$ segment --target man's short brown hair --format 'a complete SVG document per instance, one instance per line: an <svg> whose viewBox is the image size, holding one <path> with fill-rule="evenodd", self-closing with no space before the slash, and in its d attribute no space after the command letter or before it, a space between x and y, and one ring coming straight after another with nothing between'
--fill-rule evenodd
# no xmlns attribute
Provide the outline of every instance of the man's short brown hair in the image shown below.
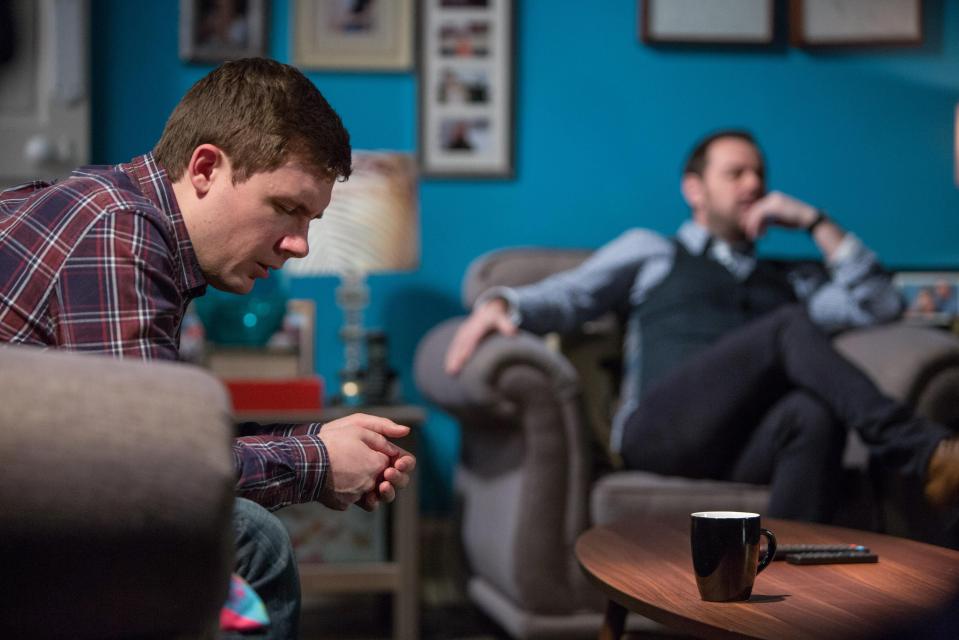
<svg viewBox="0 0 959 640"><path fill-rule="evenodd" d="M682 174L694 174L701 177L705 169L708 150L712 143L722 138L735 138L751 144L762 155L760 148L753 135L748 131L741 129L724 129L715 132L703 138L697 142L688 156Z"/></svg>
<svg viewBox="0 0 959 640"><path fill-rule="evenodd" d="M198 81L181 100L170 116L153 154L174 182L182 176L196 147L205 143L219 146L230 159L234 173L234 182L242 182L254 174L277 169L290 160L300 161L328 179L348 178L351 171L351 149L349 135L338 116L315 86L297 69L273 60L258 58L248 58L225 63Z"/></svg>

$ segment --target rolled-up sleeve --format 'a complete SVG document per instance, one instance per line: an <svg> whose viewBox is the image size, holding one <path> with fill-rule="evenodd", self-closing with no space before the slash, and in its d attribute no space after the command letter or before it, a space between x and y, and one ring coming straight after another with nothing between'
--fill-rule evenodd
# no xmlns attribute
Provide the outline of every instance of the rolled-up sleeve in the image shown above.
<svg viewBox="0 0 959 640"><path fill-rule="evenodd" d="M864 245L857 237L849 233L827 265L829 279L810 292L807 303L811 317L822 327L831 331L872 325L897 319L902 310L902 301L892 282L890 275L880 265L875 254Z"/></svg>
<svg viewBox="0 0 959 640"><path fill-rule="evenodd" d="M492 297L501 297L506 301L511 319L524 328L535 333L554 331L566 332L574 329L583 323L621 306L628 300L638 271L646 261L653 257L670 256L672 252L672 243L653 231L632 228L599 249L577 267L554 274L536 283L512 289L497 287L480 298L479 305Z"/></svg>

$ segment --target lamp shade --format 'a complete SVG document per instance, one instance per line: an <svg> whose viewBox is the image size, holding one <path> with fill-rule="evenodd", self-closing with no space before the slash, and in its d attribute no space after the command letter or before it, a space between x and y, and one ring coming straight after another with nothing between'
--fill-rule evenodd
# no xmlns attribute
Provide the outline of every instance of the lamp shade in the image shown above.
<svg viewBox="0 0 959 640"><path fill-rule="evenodd" d="M419 266L420 246L416 164L409 154L378 151L353 151L352 174L348 180L334 184L331 201L322 218L311 224L308 237L310 248L308 257L289 260L284 268L291 276L328 274L364 274L381 272L413 270Z"/></svg>

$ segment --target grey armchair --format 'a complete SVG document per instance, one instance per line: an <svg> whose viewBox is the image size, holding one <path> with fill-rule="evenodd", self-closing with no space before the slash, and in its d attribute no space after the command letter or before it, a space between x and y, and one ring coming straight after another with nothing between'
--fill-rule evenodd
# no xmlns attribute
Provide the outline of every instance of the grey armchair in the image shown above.
<svg viewBox="0 0 959 640"><path fill-rule="evenodd" d="M0 636L7 638L213 638L217 631L220 607L225 602L233 559L233 538L230 524L234 477L230 448L232 423L226 390L212 376L188 365L123 361L107 357L12 346L0 348L0 594Z"/></svg>
<svg viewBox="0 0 959 640"><path fill-rule="evenodd" d="M462 429L462 452L455 485L462 500L461 538L469 566L468 596L516 638L594 637L601 619L602 599L585 580L572 552L576 537L591 524L611 521L627 513L685 513L709 507L763 512L768 498L767 487L661 476L636 471L614 471L595 445L605 438L616 392L616 371L621 349L616 319L609 317L588 324L575 336L564 336L560 349L551 348L543 338L522 332L517 337L490 336L456 379L443 373L443 355L462 318L450 319L431 330L418 345L415 366L416 383L424 395L457 419ZM954 424L959 422L959 340L948 333L898 324L846 333L835 341L840 350L866 370L887 393L915 405L924 414ZM463 299L468 308L480 293L493 285L521 285L573 266L589 255L588 251L526 248L496 251L474 260L463 282ZM846 465L864 468L868 459L864 447L852 437L846 453ZM888 523L887 514L867 509L864 517L874 524Z"/></svg>

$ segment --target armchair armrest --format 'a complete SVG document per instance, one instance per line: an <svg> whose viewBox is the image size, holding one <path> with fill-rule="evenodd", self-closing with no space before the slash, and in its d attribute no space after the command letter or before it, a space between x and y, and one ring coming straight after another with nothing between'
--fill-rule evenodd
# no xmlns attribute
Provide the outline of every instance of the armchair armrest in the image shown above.
<svg viewBox="0 0 959 640"><path fill-rule="evenodd" d="M483 409L502 417L517 412L516 400L509 387L501 384L501 377L511 366L530 366L542 372L556 398L567 401L578 392L578 374L565 357L547 348L543 340L531 334L523 332L516 336L490 335L479 346L458 376L449 376L443 366L445 354L456 331L463 322L463 318L454 318L439 325L428 333L418 345L414 367L417 386L429 400L454 413L465 410Z"/></svg>
<svg viewBox="0 0 959 640"><path fill-rule="evenodd" d="M899 400L916 406L932 380L946 371L959 368L959 338L945 331L899 323L854 330L840 335L835 341L836 348L855 364L864 370L885 393Z"/></svg>
<svg viewBox="0 0 959 640"><path fill-rule="evenodd" d="M455 482L462 499L462 542L474 573L473 587L482 582L534 611L551 612L576 608L595 595L585 581L571 551L576 537L586 526L591 461L583 424L577 373L565 357L547 348L542 340L529 333L511 337L489 335L457 377L447 375L443 368L444 356L462 317L444 322L429 332L418 344L414 367L417 385L423 395L456 417L462 430L462 452Z"/></svg>
<svg viewBox="0 0 959 640"><path fill-rule="evenodd" d="M144 363L30 347L0 347L0 548L0 590L4 595L2 627L10 637L178 637L204 633L216 627L219 610L225 600L234 546L230 526L234 475L229 443L232 429L226 392L212 376L192 366L170 363Z"/></svg>

